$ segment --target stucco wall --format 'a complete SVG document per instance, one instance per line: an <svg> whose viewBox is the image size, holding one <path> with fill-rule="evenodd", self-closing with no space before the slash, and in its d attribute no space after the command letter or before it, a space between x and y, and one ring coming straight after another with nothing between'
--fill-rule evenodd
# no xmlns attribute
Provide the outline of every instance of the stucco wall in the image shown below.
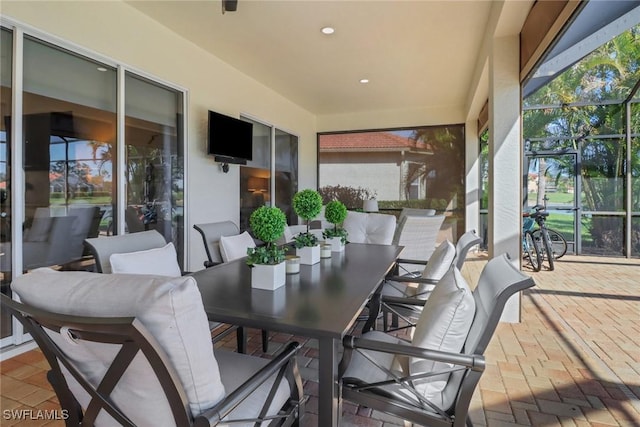
<svg viewBox="0 0 640 427"><path fill-rule="evenodd" d="M239 221L239 166L232 166L226 175L205 151L207 113L209 109L233 116L245 114L299 136L299 154L300 188L316 187L316 124L314 115L252 79L190 42L178 36L128 5L119 1L97 2L16 2L3 0L1 6L3 25L17 23L28 33L45 36L50 42L59 37L68 49L75 45L101 57L111 59L139 71L188 90L188 119L186 156L187 160L186 179L188 194L185 223L187 238L187 270L201 269L205 254L200 237L192 228L193 223L227 220Z"/></svg>

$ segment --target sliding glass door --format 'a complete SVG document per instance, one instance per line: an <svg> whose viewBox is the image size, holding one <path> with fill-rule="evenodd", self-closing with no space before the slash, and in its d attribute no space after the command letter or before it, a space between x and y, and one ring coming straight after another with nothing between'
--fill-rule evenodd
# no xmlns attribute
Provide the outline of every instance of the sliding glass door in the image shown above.
<svg viewBox="0 0 640 427"><path fill-rule="evenodd" d="M0 35L0 119L0 167L0 285L2 294L11 295L9 284L12 278L11 249L11 237L12 233L11 222L11 177L10 127L12 112L12 71L13 57L12 53L13 35L9 30L2 28ZM5 311L0 311L0 339L4 342L12 335L13 331L11 316Z"/></svg>

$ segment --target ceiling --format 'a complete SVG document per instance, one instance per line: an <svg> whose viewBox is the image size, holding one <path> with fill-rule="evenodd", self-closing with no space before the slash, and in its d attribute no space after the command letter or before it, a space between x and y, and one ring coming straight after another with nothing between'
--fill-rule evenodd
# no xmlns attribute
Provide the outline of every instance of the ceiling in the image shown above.
<svg viewBox="0 0 640 427"><path fill-rule="evenodd" d="M481 0L407 1L344 0L324 1L303 0L291 1L259 0L238 0L237 11L223 14L220 0L181 1L129 0L129 4L158 22L314 114L340 114L366 111L420 108L461 108L467 103L485 32L489 25L492 7L502 2ZM520 19L524 19L532 1L506 2L520 10ZM328 37L319 31L326 26L333 26L336 32ZM368 84L359 83L362 78L370 79ZM516 35L522 22L516 25Z"/></svg>

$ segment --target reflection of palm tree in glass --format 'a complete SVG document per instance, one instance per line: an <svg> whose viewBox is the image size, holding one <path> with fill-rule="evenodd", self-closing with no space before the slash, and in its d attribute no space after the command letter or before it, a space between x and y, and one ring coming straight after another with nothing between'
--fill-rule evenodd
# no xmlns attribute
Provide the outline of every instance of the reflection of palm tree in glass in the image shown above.
<svg viewBox="0 0 640 427"><path fill-rule="evenodd" d="M427 188L419 198L438 199L442 199L449 203L457 195L464 199L463 187L464 179L464 147L463 128L459 126L439 126L435 127L421 128L415 130L411 138L415 141L415 152L427 154L421 161L409 165L405 176L404 185L405 194L409 195L412 184L417 181L425 184Z"/></svg>

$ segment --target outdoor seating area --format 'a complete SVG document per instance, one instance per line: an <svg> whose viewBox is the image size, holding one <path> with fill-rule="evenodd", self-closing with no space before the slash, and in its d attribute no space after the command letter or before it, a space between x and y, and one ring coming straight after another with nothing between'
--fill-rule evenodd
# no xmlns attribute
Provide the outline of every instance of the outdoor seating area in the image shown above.
<svg viewBox="0 0 640 427"><path fill-rule="evenodd" d="M252 0L47 2L7 0L0 14L0 361L0 426L251 427L640 427L640 0L462 0L256 1Z"/></svg>
<svg viewBox="0 0 640 427"><path fill-rule="evenodd" d="M640 374L638 369L640 340L636 322L640 315L638 272L640 260L566 256L557 263L556 270L530 273L537 285L524 292L522 298L522 324L500 323L486 351L486 370L472 399L469 414L475 426L632 426L640 424ZM0 363L2 408L10 410L53 410L59 407L55 396L45 377L48 364L38 349ZM295 340L303 344L298 354L305 395L309 396L302 422L304 426L317 426L318 406L318 340L282 333L271 333L267 357L277 353L290 341ZM341 426L383 426L404 425L400 419L363 407L344 402ZM487 260L486 254L471 252L463 268L463 275L473 288ZM249 330L247 353L262 357L260 330ZM229 336L216 345L235 351L236 343L234 336ZM13 420L6 425L28 426L34 422ZM63 425L63 420L43 421L39 425Z"/></svg>

